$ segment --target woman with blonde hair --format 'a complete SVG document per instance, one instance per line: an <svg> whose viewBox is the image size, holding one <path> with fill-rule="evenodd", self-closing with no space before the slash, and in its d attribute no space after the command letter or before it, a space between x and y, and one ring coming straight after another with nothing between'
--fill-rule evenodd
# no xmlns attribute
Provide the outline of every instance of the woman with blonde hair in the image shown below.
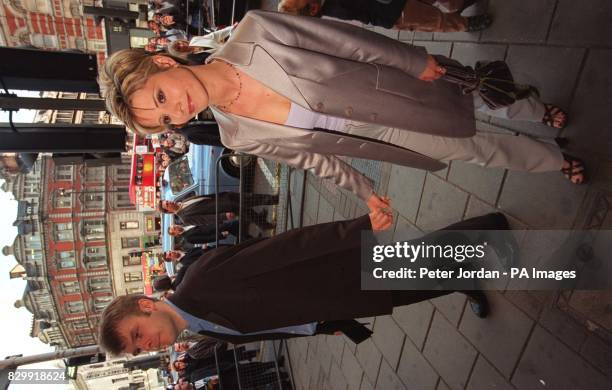
<svg viewBox="0 0 612 390"><path fill-rule="evenodd" d="M386 209L390 201L375 194L371 181L338 156L381 160L422 169L437 170L446 166L442 161L461 160L485 166L535 172L564 170L571 182L580 183L584 179L581 161L562 154L557 145L522 136L476 132L474 109L502 118L539 122L548 118L548 125L559 128L565 125L566 115L555 106L543 104L533 96L498 110L491 110L478 95L463 95L457 86L439 79L446 69L422 48L409 45L370 31L339 22L257 11L247 14L224 47L209 57L205 65L183 66L165 55L150 55L141 50L126 50L115 53L106 62L99 79L109 110L119 117L129 128L142 133L157 133L183 124L209 106L219 125L222 142L230 148L304 169L312 169L314 173L356 193L373 210ZM450 61L441 56L438 61Z"/></svg>

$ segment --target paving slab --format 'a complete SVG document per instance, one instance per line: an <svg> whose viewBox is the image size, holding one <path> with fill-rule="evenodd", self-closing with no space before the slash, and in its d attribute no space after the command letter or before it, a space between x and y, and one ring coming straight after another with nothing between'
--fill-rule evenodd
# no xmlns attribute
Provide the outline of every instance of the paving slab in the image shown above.
<svg viewBox="0 0 612 390"><path fill-rule="evenodd" d="M509 290L504 293L507 299L520 309L527 315L531 318L535 320L539 319L540 312L543 310L544 306L543 302L536 297L529 291L521 291Z"/></svg>
<svg viewBox="0 0 612 390"><path fill-rule="evenodd" d="M467 219L487 214L496 212L498 210L493 206L485 202L473 195L470 195L464 219Z"/></svg>
<svg viewBox="0 0 612 390"><path fill-rule="evenodd" d="M405 337L405 334L390 315L376 317L372 339L384 357L394 370L397 367Z"/></svg>
<svg viewBox="0 0 612 390"><path fill-rule="evenodd" d="M393 241L407 240L414 239L421 237L423 234L417 227L401 215L397 214L393 216L396 220L395 227L393 234Z"/></svg>
<svg viewBox="0 0 612 390"><path fill-rule="evenodd" d="M435 306L438 311L442 313L447 320L454 326L458 325L463 312L466 301L466 296L461 293L454 293L436 298L431 300L431 303Z"/></svg>
<svg viewBox="0 0 612 390"><path fill-rule="evenodd" d="M320 198L320 194L312 183L307 182L306 187L305 193L304 208L304 213L308 215L311 219L315 221L317 220L319 200Z"/></svg>
<svg viewBox="0 0 612 390"><path fill-rule="evenodd" d="M417 218L416 225L421 229L425 231L431 231L436 230L461 220L467 202L468 194L448 183L433 175L428 174L426 178L422 199Z"/></svg>
<svg viewBox="0 0 612 390"><path fill-rule="evenodd" d="M431 321L433 317L434 307L429 301L423 301L413 304L394 308L392 315L396 322L402 329L419 350L422 350ZM406 341L406 345L410 342Z"/></svg>
<svg viewBox="0 0 612 390"><path fill-rule="evenodd" d="M359 390L362 380L363 374L363 370L360 365L357 359L349 348L345 348L342 359L342 363L340 367L346 379L348 387L348 390Z"/></svg>
<svg viewBox="0 0 612 390"><path fill-rule="evenodd" d="M501 0L489 0L489 12L493 15L494 19L493 24L487 29L482 32L481 41L524 43L541 43L546 40L547 32L554 11L556 0L515 0L511 1Z"/></svg>
<svg viewBox="0 0 612 390"><path fill-rule="evenodd" d="M558 172L536 173L509 171L497 207L533 227L553 229L564 229L572 226L586 192L586 187L573 185Z"/></svg>
<svg viewBox="0 0 612 390"><path fill-rule="evenodd" d="M319 208L317 212L317 223L320 224L334 221L334 206L328 201L323 197L321 196L319 200Z"/></svg>
<svg viewBox="0 0 612 390"><path fill-rule="evenodd" d="M333 360L332 363L329 377L329 381L330 389L337 390L346 390L348 385L346 379L343 374L338 364Z"/></svg>
<svg viewBox="0 0 612 390"><path fill-rule="evenodd" d="M464 389L470 372L478 352L463 337L439 312L435 312L431 328L424 347L424 356L428 361L441 376L451 389L456 390Z"/></svg>
<svg viewBox="0 0 612 390"><path fill-rule="evenodd" d="M519 389L526 390L547 388L558 390L603 390L612 388L612 381L601 374L578 355L541 327L537 325L526 348L512 380L512 384Z"/></svg>
<svg viewBox="0 0 612 390"><path fill-rule="evenodd" d="M470 193L478 194L478 197L490 204L495 204L504 177L505 169L495 168L485 168L478 165L455 161L451 167L448 176L448 181L452 182Z"/></svg>
<svg viewBox="0 0 612 390"><path fill-rule="evenodd" d="M467 386L465 390L488 390L492 389L499 390L514 390L514 389L491 364L485 360L481 354L477 360Z"/></svg>
<svg viewBox="0 0 612 390"><path fill-rule="evenodd" d="M594 366L604 373L608 378L612 378L612 344L603 340L602 338L595 334L590 334L581 349L581 355L586 359Z"/></svg>
<svg viewBox="0 0 612 390"><path fill-rule="evenodd" d="M588 336L588 332L585 328L566 313L555 307L545 307L540 316L539 324L545 328L554 335L560 339L569 347L575 351L579 351L582 345Z"/></svg>
<svg viewBox="0 0 612 390"><path fill-rule="evenodd" d="M438 32L434 32L434 38L433 36L434 41L453 41L457 42L466 41L471 41L475 42L479 40L481 36L481 31L475 32L458 32L448 33Z"/></svg>
<svg viewBox="0 0 612 390"><path fill-rule="evenodd" d="M559 0L549 36L549 43L568 45L579 45L612 46L609 39L612 35L612 3L607 0L593 0L585 1Z"/></svg>
<svg viewBox="0 0 612 390"><path fill-rule="evenodd" d="M409 341L406 341L402 353L397 372L398 376L408 389L431 390L435 390L439 376L422 355L419 349Z"/></svg>
<svg viewBox="0 0 612 390"><path fill-rule="evenodd" d="M526 315L505 299L501 293L487 292L491 308L489 316L485 319L480 319L467 310L459 327L460 332L507 378L509 378L520 357L522 351L533 325L533 320Z"/></svg>
<svg viewBox="0 0 612 390"><path fill-rule="evenodd" d="M612 101L612 74L609 70L609 65L612 60L612 50L606 49L591 49L588 54L571 107L569 111L571 117L567 128L563 131L563 135L571 140L571 150L580 151L579 156L586 157L590 154L595 154L609 161L609 151L612 144L612 133L609 125L612 121L612 111L606 103Z"/></svg>
<svg viewBox="0 0 612 390"><path fill-rule="evenodd" d="M395 390L403 390L407 389L394 371L384 359L381 365L380 371L376 385L376 389Z"/></svg>
<svg viewBox="0 0 612 390"><path fill-rule="evenodd" d="M327 335L326 337L327 343L332 353L333 358L340 364L342 359L345 342L343 337L339 335Z"/></svg>
<svg viewBox="0 0 612 390"><path fill-rule="evenodd" d="M413 222L416 220L418 210L423 188L425 182L426 172L422 170L396 165L392 165L388 188L387 191L387 196L391 198L393 208L399 212L404 217Z"/></svg>
<svg viewBox="0 0 612 390"><path fill-rule="evenodd" d="M317 355L321 366L325 374L328 374L330 369L332 358L332 353L330 348L327 342L327 337L324 335L318 335L317 338Z"/></svg>
<svg viewBox="0 0 612 390"><path fill-rule="evenodd" d="M366 376L371 383L375 383L378 377L378 373L381 363L382 359L382 355L374 343L371 338L357 345L357 351L356 356L362 367Z"/></svg>
<svg viewBox="0 0 612 390"><path fill-rule="evenodd" d="M362 379L360 390L375 390L373 385L370 382L365 375L364 375Z"/></svg>
<svg viewBox="0 0 612 390"><path fill-rule="evenodd" d="M450 387L441 379L440 379L437 387L436 390L450 390Z"/></svg>
<svg viewBox="0 0 612 390"><path fill-rule="evenodd" d="M377 26L374 26L372 30L378 33L397 40L399 37L399 30L393 29L388 29Z"/></svg>
<svg viewBox="0 0 612 390"><path fill-rule="evenodd" d="M452 42L447 42L425 41L414 41L412 45L425 47L425 48L430 55L442 55L450 58L452 46Z"/></svg>
<svg viewBox="0 0 612 390"><path fill-rule="evenodd" d="M452 58L458 61L464 65L474 66L477 61L488 60L488 61L497 60L502 60L505 58L506 50L506 45L494 44L468 43L453 43Z"/></svg>

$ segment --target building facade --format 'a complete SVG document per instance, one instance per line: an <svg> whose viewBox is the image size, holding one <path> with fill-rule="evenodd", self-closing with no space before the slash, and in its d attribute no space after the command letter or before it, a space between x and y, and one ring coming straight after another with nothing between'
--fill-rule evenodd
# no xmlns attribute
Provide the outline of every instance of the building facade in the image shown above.
<svg viewBox="0 0 612 390"><path fill-rule="evenodd" d="M85 164L58 164L49 156L41 156L30 173L7 177L3 189L12 192L19 205L17 224L19 234L11 248L4 248L7 254L14 254L23 269L14 269L13 276L26 278L28 282L24 297L18 305L26 307L34 316L33 328L42 341L62 347L78 347L97 343L97 329L102 311L115 295L145 291L142 252L161 250L155 246L159 232L154 215L145 215L137 211L129 197L130 159L126 154L121 163L105 166L89 166Z"/></svg>
<svg viewBox="0 0 612 390"><path fill-rule="evenodd" d="M43 49L61 50L74 49L96 53L101 63L106 55L106 42L103 24L96 24L93 16L83 14L82 5L95 6L96 1L92 0L2 0L0 8L0 45L9 47L32 46Z"/></svg>
<svg viewBox="0 0 612 390"><path fill-rule="evenodd" d="M143 356L115 358L104 362L80 366L77 372L77 376L73 383L74 388L81 390L105 390L109 389L124 390L159 390L164 389L164 383L158 370L154 369L147 369L145 365L133 364L140 360L150 360L153 364L148 366L154 368L158 368L164 357L156 354Z"/></svg>

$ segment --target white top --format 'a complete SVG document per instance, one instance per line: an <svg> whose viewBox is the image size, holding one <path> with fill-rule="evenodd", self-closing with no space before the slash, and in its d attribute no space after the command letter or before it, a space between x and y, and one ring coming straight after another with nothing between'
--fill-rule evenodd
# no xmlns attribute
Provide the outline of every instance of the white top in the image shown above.
<svg viewBox="0 0 612 390"><path fill-rule="evenodd" d="M306 129L313 129L317 128L341 132L344 132L344 128L346 120L343 118L336 117L318 113L304 108L292 102L291 103L290 112L284 125Z"/></svg>

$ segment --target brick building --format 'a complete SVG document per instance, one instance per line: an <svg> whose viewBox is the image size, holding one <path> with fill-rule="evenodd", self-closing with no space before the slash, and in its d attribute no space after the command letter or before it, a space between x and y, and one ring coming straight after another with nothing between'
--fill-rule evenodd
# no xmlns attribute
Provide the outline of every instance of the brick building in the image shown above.
<svg viewBox="0 0 612 390"><path fill-rule="evenodd" d="M56 50L67 49L77 49L89 52L96 52L99 60L102 61L106 55L106 42L103 24L96 25L93 16L83 14L82 5L94 6L95 0L2 0L0 6L0 45L11 47L26 46L31 45L39 48Z"/></svg>
<svg viewBox="0 0 612 390"><path fill-rule="evenodd" d="M159 229L154 214L139 213L131 203L128 192L130 173L129 156L125 155L121 164L102 166L88 166L83 164L57 165L50 156L41 156L30 173L6 176L3 190L12 192L19 205L16 224L19 234L11 248L4 248L5 254L13 254L22 268L15 268L12 277L22 277L29 280L22 299L17 304L34 313L32 336L61 347L76 347L97 343L96 331L102 311L115 295L144 291L143 269L141 258L143 250L155 251Z"/></svg>

